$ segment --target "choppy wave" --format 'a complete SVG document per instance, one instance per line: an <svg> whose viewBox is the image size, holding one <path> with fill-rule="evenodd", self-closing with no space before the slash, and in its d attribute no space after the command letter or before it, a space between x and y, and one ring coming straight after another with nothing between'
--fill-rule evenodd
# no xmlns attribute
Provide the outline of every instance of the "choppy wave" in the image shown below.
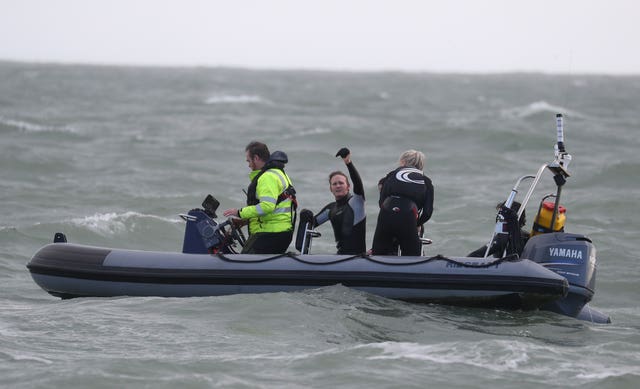
<svg viewBox="0 0 640 389"><path fill-rule="evenodd" d="M54 361L49 359L39 357L34 355L30 355L25 353L2 353L11 360L17 362L32 362L41 363L46 365L50 365L54 363Z"/></svg>
<svg viewBox="0 0 640 389"><path fill-rule="evenodd" d="M137 223L143 223L145 219L151 219L174 224L182 222L178 219L163 218L158 216L129 211L124 213L97 213L91 216L87 216L82 218L72 218L69 223L82 227L87 228L95 232L103 234L110 234L123 233L131 229L135 228Z"/></svg>
<svg viewBox="0 0 640 389"><path fill-rule="evenodd" d="M0 126L3 126L19 130L20 131L37 133L40 132L51 132L74 133L78 133L78 130L72 127L68 126L57 126L43 125L20 120L11 119L0 116Z"/></svg>
<svg viewBox="0 0 640 389"><path fill-rule="evenodd" d="M333 130L329 128L321 127L313 127L315 128L305 129L297 132L288 136L285 136L285 138L300 137L308 136L311 135L315 135L328 134L333 132Z"/></svg>
<svg viewBox="0 0 640 389"><path fill-rule="evenodd" d="M0 224L0 337L0 387L87 387L99 382L104 386L202 387L217 386L321 388L456 387L634 387L640 378L640 340L636 282L640 273L635 265L638 221L634 214L639 197L638 170L639 77L618 78L581 76L568 90L574 98L565 103L557 86L574 79L531 75L477 76L378 73L374 74L203 69L192 70L8 64L0 64L0 88L6 104L0 104L0 192L4 194ZM71 243L179 253L186 224L175 214L186 211L185 204L197 205L205 193L213 192L225 207L242 204L241 189L247 186L243 147L254 138L290 154L289 172L295 183L301 206L316 210L328 202L325 174L343 164L331 155L342 145L353 150L367 193L367 244L373 239L378 211L376 181L395 165L397 154L412 147L428 154L428 171L436 190L434 217L427 225L432 244L428 255L469 252L485 242L494 223L494 203L505 198L518 175L534 172L549 156L556 137L553 115L566 113L568 142L574 158L563 201L569 209L568 231L588 235L598 248L597 290L593 304L612 316L612 326L584 323L547 312L518 312L413 304L381 298L336 285L304 292L180 299L162 298L85 298L60 301L48 295L34 283L25 267L32 255L61 231ZM336 252L331 226L325 224L312 252ZM15 72L40 72L40 77L6 83ZM542 188L554 184L546 174Z"/></svg>
<svg viewBox="0 0 640 389"><path fill-rule="evenodd" d="M537 101L524 106L523 106L506 109L501 110L500 115L505 118L515 118L522 119L527 118L541 114L552 113L558 113L575 118L584 118L586 116L576 111L570 110L564 107L551 104L545 101Z"/></svg>
<svg viewBox="0 0 640 389"><path fill-rule="evenodd" d="M363 348L380 348L382 353L368 357L369 359L396 360L415 360L447 365L459 365L493 371L499 373L510 372L539 376L543 381L548 380L555 383L576 379L585 382L629 375L640 376L640 367L633 368L624 363L625 355L611 355L610 364L606 365L595 364L588 360L581 366L577 366L569 361L575 350L542 345L537 345L533 343L509 340L484 340L477 342L445 342L427 345L403 342L386 342L359 346ZM615 354L612 350L605 348L592 353L605 354ZM557 366L553 372L540 366Z"/></svg>
<svg viewBox="0 0 640 389"><path fill-rule="evenodd" d="M370 357L372 359L383 359L387 360L398 359L411 359L436 362L446 364L456 364L460 363L499 371L519 369L522 365L530 360L527 352L534 352L531 345L512 341L480 341L473 346L467 342L462 343L452 342L446 342L428 345L402 342L386 342L374 345L382 350L382 354ZM501 350L500 356L496 357L498 346Z"/></svg>
<svg viewBox="0 0 640 389"><path fill-rule="evenodd" d="M247 104L264 103L268 101L257 95L241 95L216 94L211 96L210 96L205 100L205 104Z"/></svg>

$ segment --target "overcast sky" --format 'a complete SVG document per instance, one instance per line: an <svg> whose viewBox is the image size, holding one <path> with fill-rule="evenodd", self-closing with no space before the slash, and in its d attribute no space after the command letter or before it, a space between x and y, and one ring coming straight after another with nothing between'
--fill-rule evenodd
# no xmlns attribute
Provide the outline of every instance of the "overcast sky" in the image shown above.
<svg viewBox="0 0 640 389"><path fill-rule="evenodd" d="M640 1L631 0L354 0L75 0L0 0L0 59L11 60L112 64L236 66L256 68L289 68L351 70L387 70L465 72L533 71L568 73L640 74Z"/></svg>

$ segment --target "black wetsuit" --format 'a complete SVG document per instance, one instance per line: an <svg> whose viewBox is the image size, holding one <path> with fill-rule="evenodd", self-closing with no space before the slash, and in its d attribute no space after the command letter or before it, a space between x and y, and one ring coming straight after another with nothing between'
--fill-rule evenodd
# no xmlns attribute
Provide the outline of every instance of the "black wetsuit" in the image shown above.
<svg viewBox="0 0 640 389"><path fill-rule="evenodd" d="M509 237L505 234L497 234L494 238L490 249L487 256L492 256L496 258L500 258L504 256L503 255L509 243ZM529 233L527 231L521 230L519 240L520 238L520 246L518 247L517 254L520 255L529 237ZM483 246L468 254L467 257L484 257L487 249L487 244L483 245Z"/></svg>
<svg viewBox="0 0 640 389"><path fill-rule="evenodd" d="M400 167L389 173L382 181L383 185L380 194L380 209L372 249L374 255L397 255L397 245L399 245L403 256L421 256L421 243L418 234L418 227L430 219L433 211L434 189L431 180L416 168Z"/></svg>
<svg viewBox="0 0 640 389"><path fill-rule="evenodd" d="M314 223L316 227L330 220L334 231L338 254L361 254L366 252L366 218L364 205L365 201L364 190L362 181L353 163L349 163L347 166L353 185L353 192L336 201L326 205L314 218Z"/></svg>

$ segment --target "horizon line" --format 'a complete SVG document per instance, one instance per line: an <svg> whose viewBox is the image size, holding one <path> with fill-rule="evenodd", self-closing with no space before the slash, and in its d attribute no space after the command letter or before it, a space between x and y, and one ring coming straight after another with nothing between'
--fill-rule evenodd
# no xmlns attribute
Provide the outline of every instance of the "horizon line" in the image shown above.
<svg viewBox="0 0 640 389"><path fill-rule="evenodd" d="M167 63L141 63L121 61L107 61L65 60L0 58L0 63L8 63L36 65L73 66L106 67L157 68L178 69L194 69L199 68L222 69L231 69L253 71L276 71L346 73L365 73L370 74L385 73L427 74L450 75L489 75L512 74L536 74L566 76L598 76L629 77L640 76L640 71L634 72L610 72L593 70L589 71L556 71L533 69L474 70L452 69L420 69L393 67L383 68L328 67L298 66L263 66L236 64L213 64L205 63L201 64Z"/></svg>

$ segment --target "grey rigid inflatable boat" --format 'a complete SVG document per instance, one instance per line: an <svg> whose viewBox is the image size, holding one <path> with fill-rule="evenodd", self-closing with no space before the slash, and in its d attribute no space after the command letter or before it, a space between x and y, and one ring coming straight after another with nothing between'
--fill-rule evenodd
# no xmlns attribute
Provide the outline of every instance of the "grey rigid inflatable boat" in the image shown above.
<svg viewBox="0 0 640 389"><path fill-rule="evenodd" d="M219 202L210 194L200 207L180 216L186 221L182 252L159 252L97 247L68 243L64 233L55 233L54 242L43 247L34 254L27 266L35 282L48 293L61 298L131 296L157 296L170 297L215 296L245 293L291 292L337 284L388 298L414 302L529 310L542 309L597 323L609 323L610 318L587 305L594 295L596 272L596 249L589 237L564 231L564 210L560 203L561 190L570 174L566 171L571 157L565 150L561 114L556 119L558 139L555 149L555 159L539 168L537 174L519 178L504 204L499 209L493 234L483 257L435 256L431 257L379 256L363 254L351 256L309 253L312 239L320 234L313 230L313 214L307 210L301 210L295 243L298 252L275 255L238 254L237 246L242 246L245 240L240 227L230 219L220 223L215 220ZM558 191L542 198L531 236L521 248L519 220L537 184L545 172L551 172ZM529 179L533 180L518 211L513 205L520 183ZM498 253L499 258L488 257L497 237L507 244ZM555 199L553 203L544 201L551 197Z"/></svg>

